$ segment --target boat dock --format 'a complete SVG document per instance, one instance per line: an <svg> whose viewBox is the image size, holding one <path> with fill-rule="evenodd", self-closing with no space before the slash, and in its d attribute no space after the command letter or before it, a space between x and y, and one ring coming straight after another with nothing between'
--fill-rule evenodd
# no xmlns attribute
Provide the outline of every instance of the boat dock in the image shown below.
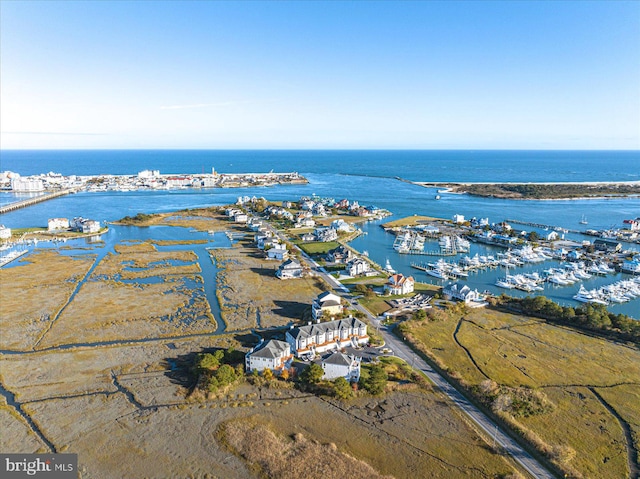
<svg viewBox="0 0 640 479"><path fill-rule="evenodd" d="M69 189L61 190L57 192L43 195L11 203L0 207L0 215L22 208L26 207L45 201L69 194L70 193L75 193L76 190L72 188Z"/></svg>
<svg viewBox="0 0 640 479"><path fill-rule="evenodd" d="M560 232L569 233L575 233L580 234L584 232L576 230L563 228L557 226L541 224L532 222L521 221L512 219L505 219L505 222L510 223L539 228L547 230L552 230Z"/></svg>

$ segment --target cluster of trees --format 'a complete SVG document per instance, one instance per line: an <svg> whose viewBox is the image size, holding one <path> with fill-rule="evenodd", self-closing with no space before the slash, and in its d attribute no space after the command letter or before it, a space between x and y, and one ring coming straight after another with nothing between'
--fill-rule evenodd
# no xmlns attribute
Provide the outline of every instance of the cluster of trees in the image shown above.
<svg viewBox="0 0 640 479"><path fill-rule="evenodd" d="M604 305L588 303L578 307L562 306L543 296L516 298L504 296L499 298L499 304L519 311L524 314L544 319L553 322L558 322L568 324L578 328L594 331L619 339L640 343L640 321L632 319L626 315L609 312Z"/></svg>
<svg viewBox="0 0 640 479"><path fill-rule="evenodd" d="M212 353L204 353L197 355L194 367L200 379L199 384L203 385L209 392L214 392L235 382L244 375L244 369L241 362L233 366L235 355L233 350L217 350Z"/></svg>
<svg viewBox="0 0 640 479"><path fill-rule="evenodd" d="M342 399L347 399L353 397L354 389L361 388L374 395L379 395L384 391L387 383L388 377L387 373L382 365L374 365L363 371L361 378L357 386L351 384L343 377L339 377L332 381L323 381L324 370L320 365L313 363L305 368L299 376L300 383L304 388L327 394Z"/></svg>
<svg viewBox="0 0 640 479"><path fill-rule="evenodd" d="M146 214L142 213L137 213L136 215L132 217L130 216L126 216L120 220L119 219L119 223L126 224L133 224L142 223L147 221L153 217L153 215Z"/></svg>
<svg viewBox="0 0 640 479"><path fill-rule="evenodd" d="M354 291L358 294L362 295L367 298L375 297L377 295L376 294L372 288L367 286L363 284L358 284L354 286Z"/></svg>
<svg viewBox="0 0 640 479"><path fill-rule="evenodd" d="M634 185L595 185L591 186L566 184L566 185L521 184L483 184L481 185L467 185L458 188L464 190L473 195L482 196L490 196L512 198L516 197L525 198L566 198L592 196L633 194L638 193L638 187Z"/></svg>

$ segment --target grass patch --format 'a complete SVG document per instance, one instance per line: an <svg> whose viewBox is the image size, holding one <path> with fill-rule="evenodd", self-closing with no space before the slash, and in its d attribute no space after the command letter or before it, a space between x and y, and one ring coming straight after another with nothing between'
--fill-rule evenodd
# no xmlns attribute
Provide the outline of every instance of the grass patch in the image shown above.
<svg viewBox="0 0 640 479"><path fill-rule="evenodd" d="M298 246L305 252L310 255L314 255L325 254L331 250L336 248L341 245L337 241L323 242L311 242L293 241Z"/></svg>
<svg viewBox="0 0 640 479"><path fill-rule="evenodd" d="M381 225L384 228L404 227L409 226L414 226L430 222L439 221L450 221L442 218L418 215L413 215L396 220L385 223Z"/></svg>
<svg viewBox="0 0 640 479"><path fill-rule="evenodd" d="M459 313L444 312L434 321L408 321L402 328L404 334L440 367L465 386L497 414L508 422L566 473L572 476L610 478L627 476L625 437L616 419L589 389L595 387L612 407L631 422L640 420L632 405L640 395L640 353L637 349L582 334L573 330L555 326L536 319L485 309ZM629 383L623 389L619 383Z"/></svg>

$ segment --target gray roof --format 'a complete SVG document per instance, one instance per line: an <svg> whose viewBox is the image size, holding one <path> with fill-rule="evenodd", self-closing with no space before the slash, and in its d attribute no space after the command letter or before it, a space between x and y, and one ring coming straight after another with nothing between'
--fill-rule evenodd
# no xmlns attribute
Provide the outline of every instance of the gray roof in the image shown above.
<svg viewBox="0 0 640 479"><path fill-rule="evenodd" d="M289 259L282 263L279 268L282 270L287 269L291 270L294 269L302 269L301 265L298 261L291 259Z"/></svg>
<svg viewBox="0 0 640 479"><path fill-rule="evenodd" d="M322 362L325 364L330 364L342 366L350 366L352 361L350 357L342 353L336 351L324 358Z"/></svg>
<svg viewBox="0 0 640 479"><path fill-rule="evenodd" d="M312 336L314 336L319 333L325 333L330 330L337 331L350 328L360 328L366 324L356 318L347 318L321 323L316 323L309 325L294 328L287 332L294 338Z"/></svg>
<svg viewBox="0 0 640 479"><path fill-rule="evenodd" d="M277 340L269 340L258 345L254 351L250 355L252 356L273 359L281 356L283 352L290 353L290 345L285 342Z"/></svg>

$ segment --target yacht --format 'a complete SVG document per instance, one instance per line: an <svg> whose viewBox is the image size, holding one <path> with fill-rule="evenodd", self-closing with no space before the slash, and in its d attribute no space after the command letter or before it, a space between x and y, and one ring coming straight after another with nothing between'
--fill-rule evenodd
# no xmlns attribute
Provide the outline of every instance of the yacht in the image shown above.
<svg viewBox="0 0 640 479"><path fill-rule="evenodd" d="M588 223L588 222L585 215L582 215L582 217L579 223L583 225L587 225Z"/></svg>
<svg viewBox="0 0 640 479"><path fill-rule="evenodd" d="M384 269L384 271L392 275L396 273L396 272L391 265L389 260L387 258L386 263Z"/></svg>

